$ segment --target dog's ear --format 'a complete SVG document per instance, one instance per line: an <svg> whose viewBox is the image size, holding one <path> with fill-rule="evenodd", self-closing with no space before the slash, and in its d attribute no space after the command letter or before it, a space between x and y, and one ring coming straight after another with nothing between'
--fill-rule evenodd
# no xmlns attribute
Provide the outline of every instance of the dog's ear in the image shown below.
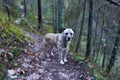
<svg viewBox="0 0 120 80"><path fill-rule="evenodd" d="M61 33L67 28L65 27L59 29L59 33Z"/></svg>
<svg viewBox="0 0 120 80"><path fill-rule="evenodd" d="M75 29L72 28L72 29L75 34Z"/></svg>
<svg viewBox="0 0 120 80"><path fill-rule="evenodd" d="M66 28L67 27L63 27L63 32Z"/></svg>

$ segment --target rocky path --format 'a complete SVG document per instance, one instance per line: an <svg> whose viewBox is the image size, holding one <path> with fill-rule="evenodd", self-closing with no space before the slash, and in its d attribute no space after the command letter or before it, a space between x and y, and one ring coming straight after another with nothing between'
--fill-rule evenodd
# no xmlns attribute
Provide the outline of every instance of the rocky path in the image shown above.
<svg viewBox="0 0 120 80"><path fill-rule="evenodd" d="M55 52L54 51L55 55L56 56L50 57L48 58L44 56L44 46L42 42L43 36L40 36L36 34L34 34L27 32L26 34L30 36L34 39L35 39L35 43L33 45L29 45L29 48L25 49L25 53L24 51L17 60L17 62L19 65L19 67L17 68L8 70L8 77L12 78L12 80L94 80L94 77L93 77L91 69L88 67L87 63L86 63L83 61L79 61L75 60L71 54L68 54L67 59L68 57L68 63L66 63L63 65L60 64L58 60L58 55L56 49Z"/></svg>

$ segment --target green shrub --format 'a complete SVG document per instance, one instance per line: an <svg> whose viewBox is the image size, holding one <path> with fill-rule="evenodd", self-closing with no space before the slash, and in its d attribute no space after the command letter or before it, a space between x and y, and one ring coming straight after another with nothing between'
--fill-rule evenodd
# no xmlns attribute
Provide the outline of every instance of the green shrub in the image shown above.
<svg viewBox="0 0 120 80"><path fill-rule="evenodd" d="M4 14L0 13L0 15L4 15L5 16L0 16L0 36L7 41L8 40L9 41L13 39L14 38L18 39L20 42L24 42L25 39L33 41L30 37L26 36L23 30L17 26L13 24L7 20L7 16Z"/></svg>
<svg viewBox="0 0 120 80"><path fill-rule="evenodd" d="M2 80L3 76L3 72L0 72L0 80Z"/></svg>

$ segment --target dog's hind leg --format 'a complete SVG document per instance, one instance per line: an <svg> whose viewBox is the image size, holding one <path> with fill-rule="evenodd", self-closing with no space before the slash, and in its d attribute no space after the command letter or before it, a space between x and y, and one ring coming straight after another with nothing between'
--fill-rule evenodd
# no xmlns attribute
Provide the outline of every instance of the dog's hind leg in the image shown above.
<svg viewBox="0 0 120 80"><path fill-rule="evenodd" d="M51 44L50 48L49 52L50 50L50 55L53 56L54 56L53 51L53 46Z"/></svg>
<svg viewBox="0 0 120 80"><path fill-rule="evenodd" d="M53 51L53 47L51 51L51 56L54 56Z"/></svg>
<svg viewBox="0 0 120 80"><path fill-rule="evenodd" d="M46 41L45 43L44 41L45 51L45 56L48 57L49 57L49 46Z"/></svg>

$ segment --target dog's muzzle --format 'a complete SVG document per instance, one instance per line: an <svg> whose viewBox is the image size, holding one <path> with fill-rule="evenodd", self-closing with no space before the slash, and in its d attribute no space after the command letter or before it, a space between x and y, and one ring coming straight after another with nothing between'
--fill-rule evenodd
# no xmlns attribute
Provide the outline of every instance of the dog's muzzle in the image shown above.
<svg viewBox="0 0 120 80"><path fill-rule="evenodd" d="M68 36L67 41L70 41L72 39L69 37Z"/></svg>

